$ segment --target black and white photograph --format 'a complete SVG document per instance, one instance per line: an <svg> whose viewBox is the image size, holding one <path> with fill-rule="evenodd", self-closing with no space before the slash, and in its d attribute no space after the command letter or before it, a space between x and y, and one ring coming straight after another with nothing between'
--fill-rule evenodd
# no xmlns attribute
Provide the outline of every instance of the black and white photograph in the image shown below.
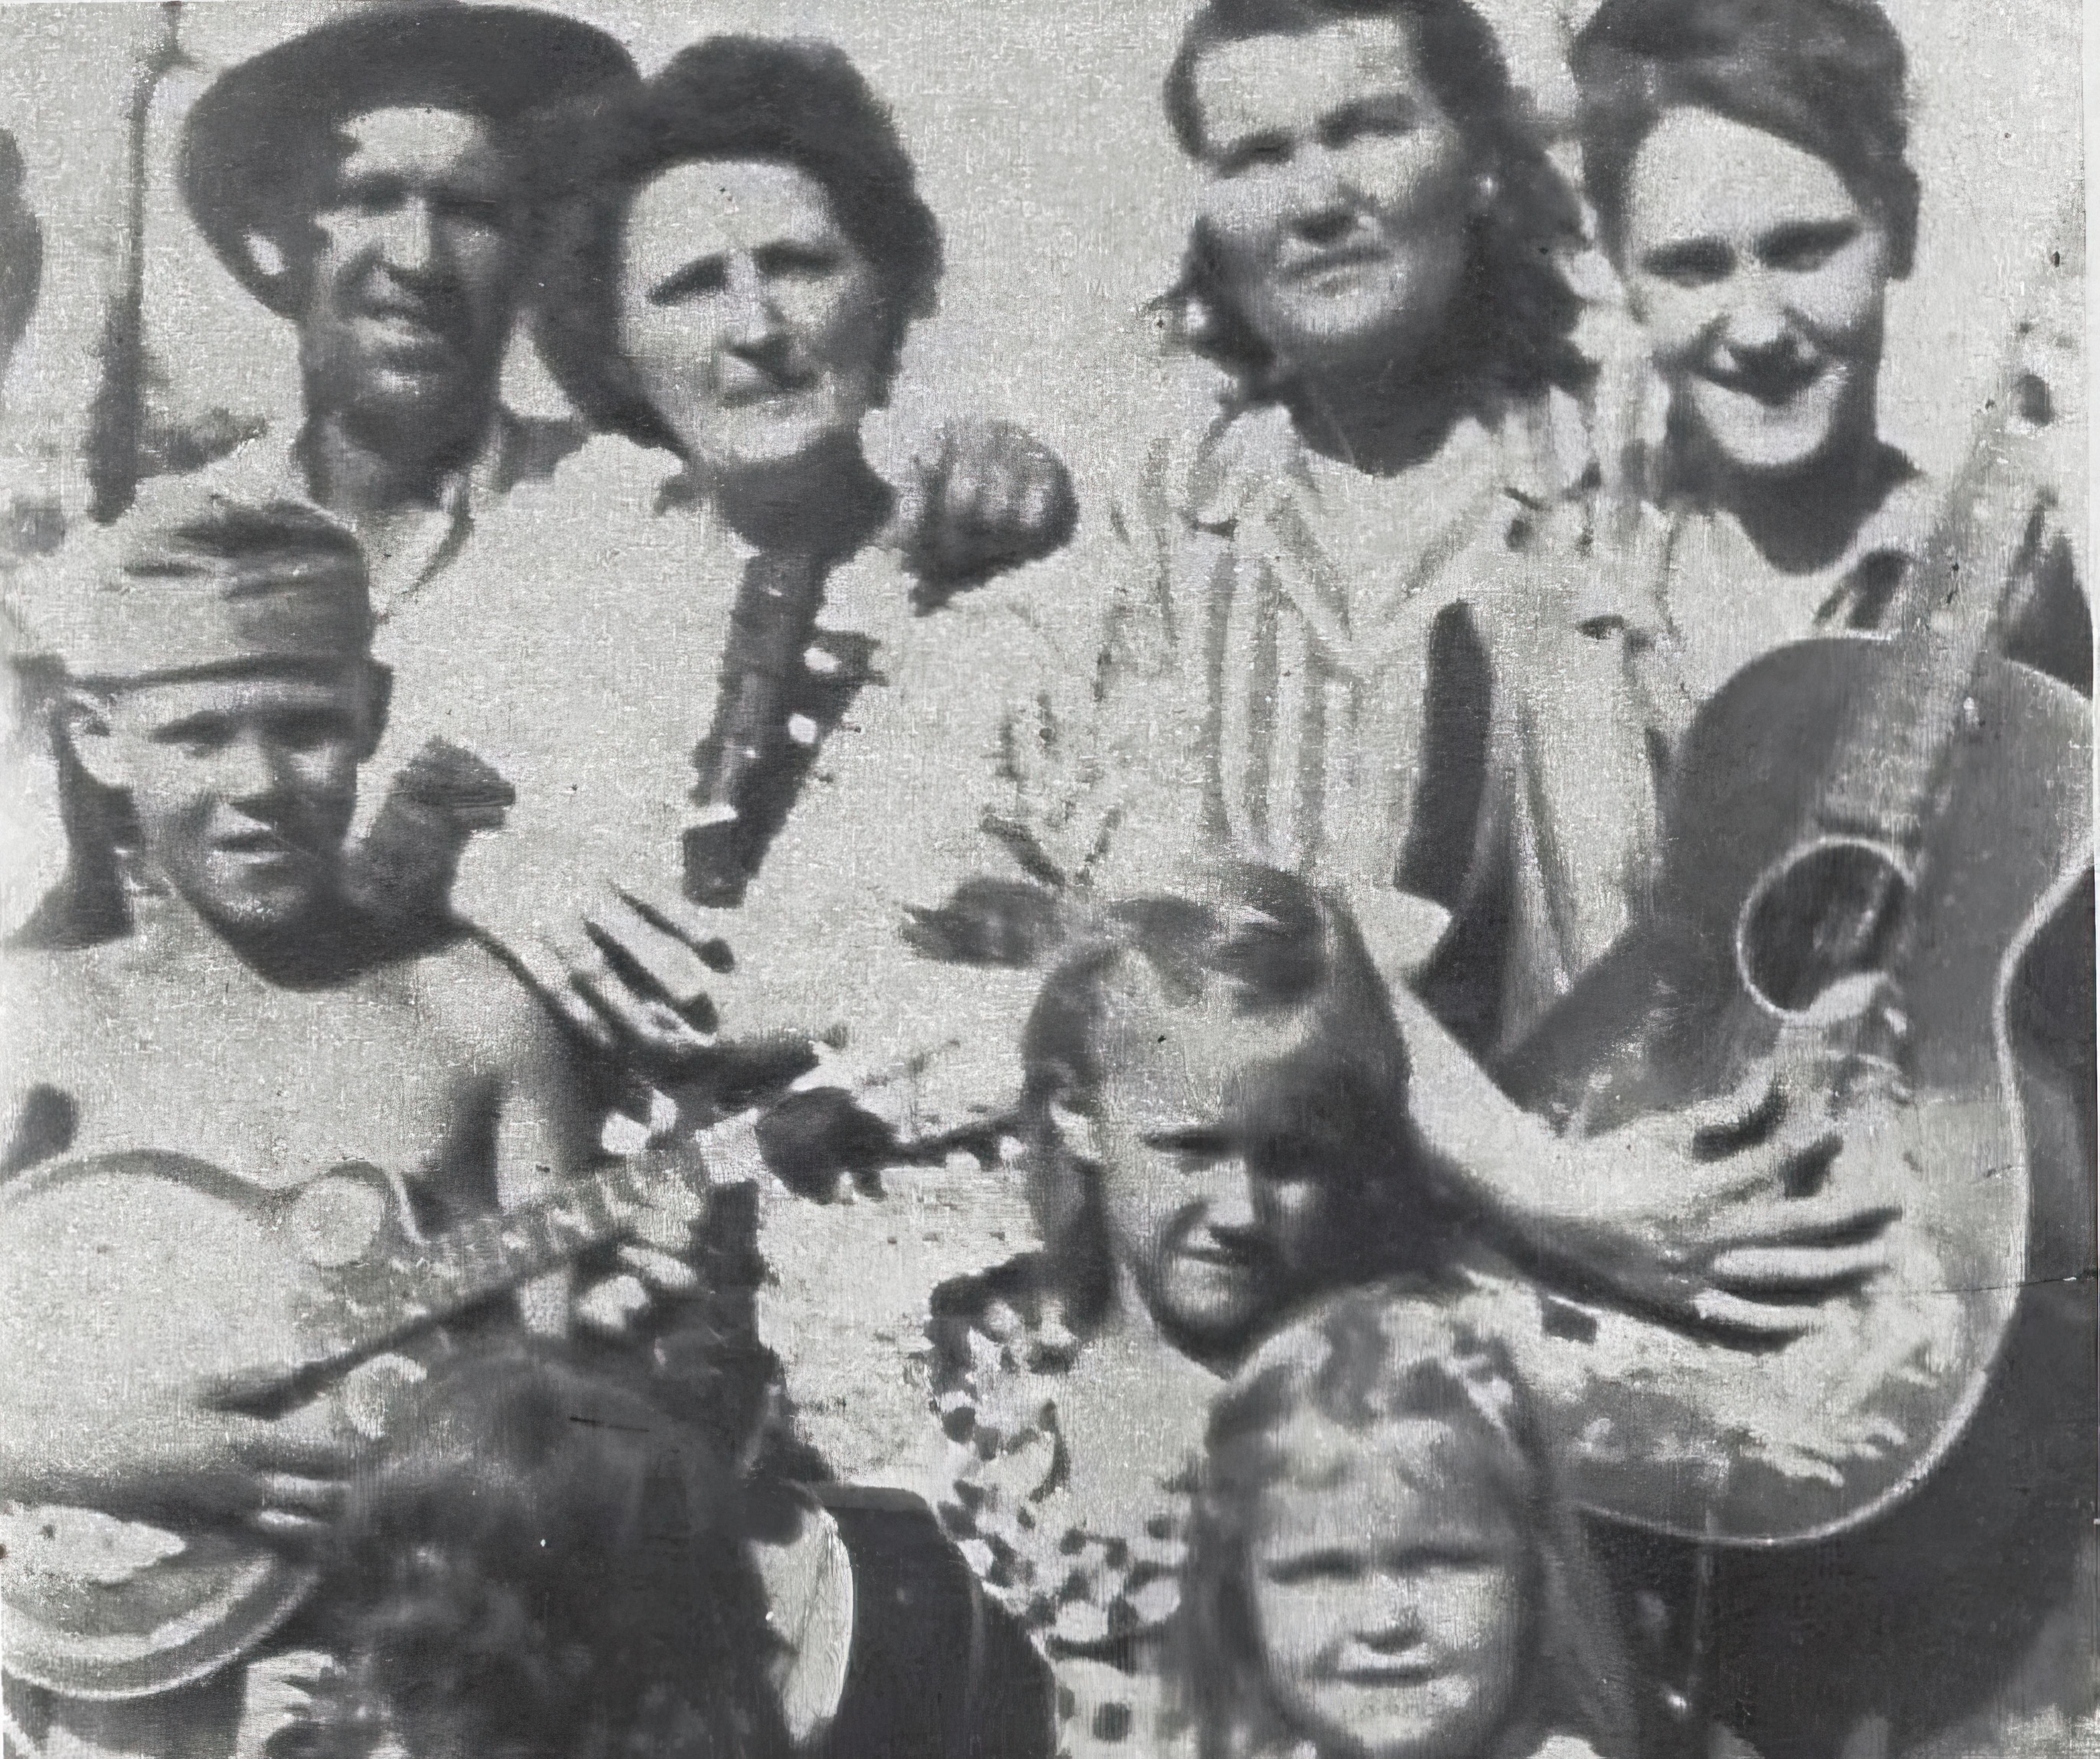
<svg viewBox="0 0 2100 1759"><path fill-rule="evenodd" d="M0 1749L24 1759L2100 1759L2100 1289L2083 5L2045 0L0 0Z"/></svg>

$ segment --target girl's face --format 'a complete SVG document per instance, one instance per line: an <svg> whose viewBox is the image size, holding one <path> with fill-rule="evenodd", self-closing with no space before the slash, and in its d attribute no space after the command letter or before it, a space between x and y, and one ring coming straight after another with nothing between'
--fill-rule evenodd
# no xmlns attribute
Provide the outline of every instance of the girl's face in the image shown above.
<svg viewBox="0 0 2100 1759"><path fill-rule="evenodd" d="M1115 1059L1105 1086L1094 1138L1103 1209L1112 1249L1157 1320L1190 1346L1207 1351L1229 1351L1273 1315L1286 1296L1314 1274L1308 1256L1322 1234L1333 1171L1314 1156L1272 1142L1245 1089L1245 1058L1176 1019L1137 1054Z"/></svg>
<svg viewBox="0 0 2100 1759"><path fill-rule="evenodd" d="M1481 1491L1436 1461L1445 1425L1426 1420L1386 1424L1369 1436L1347 1434L1321 1419L1304 1418L1286 1436L1290 1475L1264 1494L1250 1553L1251 1602L1274 1704L1295 1730L1320 1747L1370 1759L1474 1759L1507 1721L1516 1700L1528 1615L1524 1544L1512 1523Z"/></svg>
<svg viewBox="0 0 2100 1759"><path fill-rule="evenodd" d="M1269 34L1220 44L1202 55L1193 73L1207 177L1201 214L1235 307L1280 359L1304 371L1329 372L1414 360L1440 335L1465 273L1471 219L1480 206L1481 188L1468 143L1423 77L1408 27L1393 19L1340 21L1303 34Z"/></svg>
<svg viewBox="0 0 2100 1759"><path fill-rule="evenodd" d="M1825 161L1767 132L1695 108L1666 113L1638 150L1627 179L1621 241L1626 286L1676 408L1727 466L1746 473L1789 473L1872 440L1891 250L1886 229Z"/></svg>
<svg viewBox="0 0 2100 1759"><path fill-rule="evenodd" d="M627 220L619 297L622 343L646 396L696 465L715 472L736 473L792 462L825 443L856 440L862 418L880 397L884 322L879 279L839 224L826 189L804 170L777 162L736 160L687 163L664 170L635 194Z"/></svg>

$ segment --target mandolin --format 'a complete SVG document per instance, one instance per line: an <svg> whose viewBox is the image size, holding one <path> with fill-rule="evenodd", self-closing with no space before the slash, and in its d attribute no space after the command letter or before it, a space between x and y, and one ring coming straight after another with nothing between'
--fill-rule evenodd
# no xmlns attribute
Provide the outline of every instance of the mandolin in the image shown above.
<svg viewBox="0 0 2100 1759"><path fill-rule="evenodd" d="M443 1347L436 1328L598 1246L626 1237L649 1214L699 1225L711 1179L697 1147L657 1151L565 1181L558 1191L426 1240L417 1236L390 1182L378 1169L352 1162L291 1190L265 1191L207 1163L157 1150L107 1155L33 1169L0 1187L0 1223L9 1244L0 1269L0 1409L63 1461L71 1439L91 1436L112 1410L192 1396L203 1385L221 1403L267 1416L326 1397L336 1421L371 1439L386 1433L390 1394L423 1372L402 1346ZM0 1598L9 1675L75 1699L143 1697L200 1680L248 1651L292 1614L311 1590L313 1573L243 1527L179 1531L83 1508L10 1505L0 1509Z"/></svg>
<svg viewBox="0 0 2100 1759"><path fill-rule="evenodd" d="M1995 400L1938 526L1909 572L1888 633L1813 639L1766 654L1703 705L1686 736L1664 812L1662 853L1651 907L1498 1071L1515 1098L1584 1134L1729 1092L1759 1066L1772 1067L1794 1101L1836 1121L1846 1145L1792 1197L1841 1188L1900 1204L1885 1270L1804 1310L1807 1330L1777 1347L1573 1296L1551 1298L1511 1342L1568 1437L1571 1492L1610 1518L1706 1542L1767 1545L1821 1538L1885 1511L1922 1480L1959 1436L1983 1392L2010 1324L2027 1263L2031 1170L2021 1078L2010 1046L2008 986L2027 948L2092 870L2090 709L2075 692L1998 655L1996 638L2009 586L2036 563L2045 530L2050 348L2078 340L2079 272L2063 252L2039 314L2021 327L2009 392Z"/></svg>

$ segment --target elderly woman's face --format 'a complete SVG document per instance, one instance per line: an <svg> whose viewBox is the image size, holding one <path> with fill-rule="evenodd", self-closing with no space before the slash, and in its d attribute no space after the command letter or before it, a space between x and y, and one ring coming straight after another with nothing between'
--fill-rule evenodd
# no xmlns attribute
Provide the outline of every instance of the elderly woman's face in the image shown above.
<svg viewBox="0 0 2100 1759"><path fill-rule="evenodd" d="M1408 27L1394 19L1339 22L1305 34L1270 34L1219 45L1202 55L1193 75L1208 176L1201 214L1236 309L1286 365L1317 372L1407 362L1436 341L1462 283L1469 247L1468 222L1485 195L1467 142L1423 77Z"/></svg>
<svg viewBox="0 0 2100 1759"><path fill-rule="evenodd" d="M673 166L638 191L628 216L619 299L623 346L650 403L675 433L694 464L717 473L759 470L798 459L826 442L855 436L862 418L880 398L884 324L878 277L838 224L826 190L803 170L768 161L709 161Z"/></svg>

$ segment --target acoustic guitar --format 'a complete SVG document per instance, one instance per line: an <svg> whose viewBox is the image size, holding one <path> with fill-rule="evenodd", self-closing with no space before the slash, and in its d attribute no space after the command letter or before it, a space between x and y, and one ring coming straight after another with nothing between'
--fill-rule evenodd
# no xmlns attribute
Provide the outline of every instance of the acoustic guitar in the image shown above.
<svg viewBox="0 0 2100 1759"><path fill-rule="evenodd" d="M60 1461L121 1409L169 1406L205 1385L223 1403L267 1416L326 1396L336 1421L371 1439L384 1434L390 1394L422 1371L402 1346L434 1346L436 1328L597 1246L626 1237L647 1213L700 1223L710 1176L696 1147L644 1155L565 1182L557 1191L427 1240L417 1239L386 1174L356 1162L287 1191L265 1191L202 1161L155 1150L108 1155L33 1169L0 1188L0 1407L17 1433L35 1433ZM0 1610L9 1675L77 1699L147 1696L201 1679L251 1648L293 1613L313 1587L313 1573L245 1527L230 1525L179 1531L84 1508L10 1505L0 1512Z"/></svg>
<svg viewBox="0 0 2100 1759"><path fill-rule="evenodd" d="M1701 1541L1761 1545L1815 1540L1876 1516L1921 1482L1956 1440L1980 1399L2013 1316L2027 1261L2030 1172L2021 1080L2009 1042L2008 983L2026 948L2092 868L2090 709L2075 692L1999 656L1994 641L2009 584L2036 562L2044 533L2051 348L2078 340L2079 272L2066 251L2036 316L2022 327L2010 387L1992 407L1939 524L1911 571L1889 633L1808 639L1757 660L1706 702L1686 736L1664 814L1664 846L1652 907L1498 1072L1519 1101L1587 1134L1731 1091L1760 1064L1774 1066L1794 1102L1841 1125L1845 1147L1789 1196L1841 1188L1899 1204L1886 1267L1851 1289L1802 1306L1806 1332L1776 1348L1574 1296L1551 1301L1519 1354L1569 1439L1571 1492L1613 1518Z"/></svg>

